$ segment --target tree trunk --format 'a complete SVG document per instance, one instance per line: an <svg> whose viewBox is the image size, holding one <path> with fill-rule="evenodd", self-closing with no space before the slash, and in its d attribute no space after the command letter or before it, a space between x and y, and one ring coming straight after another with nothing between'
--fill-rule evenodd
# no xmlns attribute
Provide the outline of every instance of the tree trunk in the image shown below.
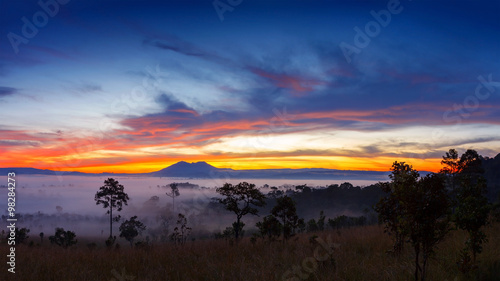
<svg viewBox="0 0 500 281"><path fill-rule="evenodd" d="M420 253L419 245L417 244L414 249L415 249L415 274L414 272L415 281L418 281L419 269L419 251Z"/></svg>
<svg viewBox="0 0 500 281"><path fill-rule="evenodd" d="M112 238L112 201L111 199L110 210L110 238Z"/></svg>
<svg viewBox="0 0 500 281"><path fill-rule="evenodd" d="M282 216L283 226L283 242L284 244L286 239L287 241L288 236L287 238L286 227L286 218L284 212Z"/></svg>
<svg viewBox="0 0 500 281"><path fill-rule="evenodd" d="M473 248L472 250L472 263L475 264L476 262L476 252Z"/></svg>
<svg viewBox="0 0 500 281"><path fill-rule="evenodd" d="M427 255L424 250L423 261L422 272L421 277L421 281L425 281L426 270L427 262L428 255Z"/></svg>
<svg viewBox="0 0 500 281"><path fill-rule="evenodd" d="M239 235L239 229L240 221L240 217L237 217L237 224L235 230L234 228L235 232L235 237L236 241L238 241Z"/></svg>

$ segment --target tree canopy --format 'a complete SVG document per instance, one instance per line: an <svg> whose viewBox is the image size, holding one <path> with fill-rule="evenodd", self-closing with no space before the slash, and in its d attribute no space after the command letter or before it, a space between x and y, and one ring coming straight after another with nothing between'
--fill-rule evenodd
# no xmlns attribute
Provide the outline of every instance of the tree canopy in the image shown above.
<svg viewBox="0 0 500 281"><path fill-rule="evenodd" d="M134 239L139 235L146 229L146 227L143 223L138 220L137 221L137 216L134 216L127 220L121 224L119 228L120 232L120 237L122 237L126 239L130 244L132 247Z"/></svg>
<svg viewBox="0 0 500 281"><path fill-rule="evenodd" d="M257 215L259 210L255 207L261 207L265 205L265 195L256 188L254 184L250 184L246 182L242 182L236 185L233 185L229 183L225 183L222 187L216 189L217 193L223 196L223 198L215 198L220 204L224 205L225 209L234 213L235 213L237 218L235 230L235 238L238 239L241 227L241 218L248 214Z"/></svg>
<svg viewBox="0 0 500 281"><path fill-rule="evenodd" d="M124 192L124 186L119 183L119 182L112 178L108 178L108 179L104 181L104 185L100 187L99 191L95 195L96 206L102 204L104 208L109 208L106 213L110 215L110 237L112 237L112 224L113 220L119 221L120 216L113 217L112 213L114 209L121 211L123 206L128 204L129 197L127 193Z"/></svg>

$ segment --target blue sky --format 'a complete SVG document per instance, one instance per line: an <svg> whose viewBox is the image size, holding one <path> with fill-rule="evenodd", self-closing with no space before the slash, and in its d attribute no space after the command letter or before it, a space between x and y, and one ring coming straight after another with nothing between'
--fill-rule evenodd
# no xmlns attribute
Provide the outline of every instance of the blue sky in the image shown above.
<svg viewBox="0 0 500 281"><path fill-rule="evenodd" d="M2 2L0 53L0 165L87 171L152 171L181 160L206 161L216 166L237 168L314 167L349 169L387 170L394 160L411 162L418 169L439 170L439 159L449 148L474 149L486 156L495 156L500 150L500 36L500 1L149 1L42 1ZM350 46L358 51L350 53L340 46ZM382 23L372 14L381 14Z"/></svg>

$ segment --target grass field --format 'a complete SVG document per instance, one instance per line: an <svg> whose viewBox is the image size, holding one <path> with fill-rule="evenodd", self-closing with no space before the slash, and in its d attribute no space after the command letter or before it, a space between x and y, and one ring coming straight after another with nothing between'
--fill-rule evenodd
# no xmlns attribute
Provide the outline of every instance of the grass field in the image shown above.
<svg viewBox="0 0 500 281"><path fill-rule="evenodd" d="M315 233L300 234L286 243L258 241L254 245L247 237L234 246L223 240L190 241L182 247L171 244L155 244L147 248L132 248L127 244L122 244L119 249L107 249L100 240L96 249L91 250L86 246L90 241L81 238L76 246L66 249L51 244L45 240L43 244L36 246L20 245L16 247L16 274L7 272L6 256L9 248L3 242L0 248L4 262L0 280L28 280L33 281L60 280L198 280L286 280L286 276L291 280L412 280L414 267L412 249L407 245L401 257L397 258L385 253L391 246L391 238L383 233L382 226L366 226L339 230L332 230ZM429 265L427 280L500 280L500 224L496 223L485 228L489 241L478 258L479 267L472 276L466 277L458 271L456 261L465 237L463 233L455 231L440 245ZM310 238L315 234L325 243L319 243ZM333 246L333 251L329 257L324 247ZM40 239L34 239L37 245Z"/></svg>

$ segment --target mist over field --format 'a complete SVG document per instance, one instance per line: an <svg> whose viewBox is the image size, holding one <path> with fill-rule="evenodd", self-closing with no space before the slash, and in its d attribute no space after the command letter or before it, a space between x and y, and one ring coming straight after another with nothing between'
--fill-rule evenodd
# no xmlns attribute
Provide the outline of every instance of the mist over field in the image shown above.
<svg viewBox="0 0 500 281"><path fill-rule="evenodd" d="M121 212L113 212L122 216L121 222L135 215L146 224L147 229L143 236L155 235L155 229L159 229L162 223L173 224L177 214L181 213L188 217L188 223L193 229L193 236L208 237L232 224L234 217L232 213L224 210L217 204L211 203L211 198L220 196L214 190L226 183L237 184L244 181L255 184L265 194L269 193L272 187L277 187L281 191L291 190L295 191L295 186L304 184L310 187L317 188L325 187L334 184L340 184L348 181L354 185L365 186L378 182L374 180L292 180L270 179L234 179L228 178L198 179L147 177L114 177L124 186L124 190L131 198ZM109 216L101 205L96 205L94 197L99 188L108 177L81 176L17 175L16 180L16 213L22 215L23 219L18 223L19 227L28 227L35 236L40 232L52 233L57 226L72 230L80 236L99 237L107 237L109 233ZM167 196L166 192L170 191L169 183L179 183L180 196L175 198L175 212L172 214L172 198ZM335 208L332 206L324 212L330 216L359 214L359 210L355 211ZM0 188L0 199L3 215L7 215L7 188ZM248 229L255 229L255 223L261 218L249 216L244 219ZM113 230L118 232L119 223L113 223ZM0 181L7 182L6 176L1 176Z"/></svg>

